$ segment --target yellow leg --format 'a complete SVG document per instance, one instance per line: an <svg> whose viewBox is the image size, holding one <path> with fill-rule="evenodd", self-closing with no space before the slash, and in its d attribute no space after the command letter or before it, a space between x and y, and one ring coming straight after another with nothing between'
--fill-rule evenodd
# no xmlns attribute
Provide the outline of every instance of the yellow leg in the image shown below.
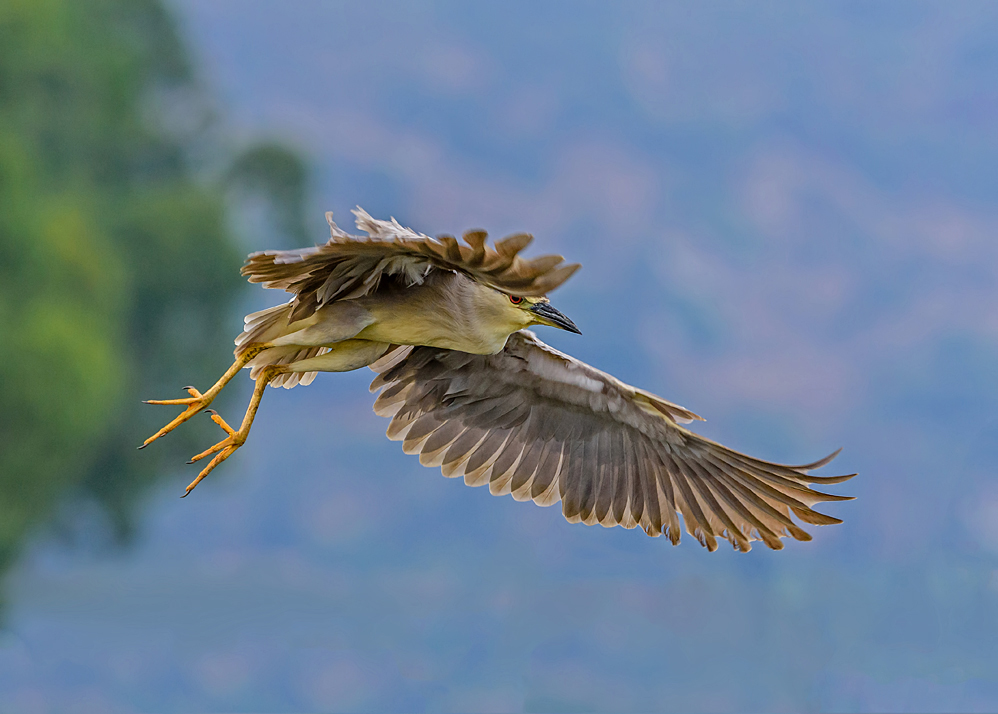
<svg viewBox="0 0 998 714"><path fill-rule="evenodd" d="M213 421L217 424L227 433L227 437L205 451L193 457L189 463L194 463L212 454L217 454L191 484L187 486L185 493L182 497L186 497L208 473L238 449L246 440L267 384L279 374L287 371L287 365L274 365L264 369L257 378L253 394L239 430L235 430L226 423L224 419L213 410L209 410Z"/></svg>
<svg viewBox="0 0 998 714"><path fill-rule="evenodd" d="M225 385L252 359L262 351L272 346L268 343L261 343L250 347L243 352L215 384L206 392L202 394L195 388L190 386L185 388L191 396L187 398L167 400L148 400L143 403L161 405L179 405L188 407L183 412L152 436L145 440L139 449L144 448L157 439L165 435L200 411L207 408Z"/></svg>

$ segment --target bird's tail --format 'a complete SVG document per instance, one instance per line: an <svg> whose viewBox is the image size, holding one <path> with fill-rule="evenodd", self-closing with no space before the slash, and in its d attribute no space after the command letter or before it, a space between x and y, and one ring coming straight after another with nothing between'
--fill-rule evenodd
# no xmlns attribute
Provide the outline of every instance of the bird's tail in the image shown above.
<svg viewBox="0 0 998 714"><path fill-rule="evenodd" d="M236 347L234 352L237 359L251 344L267 342L286 334L289 328L292 303L287 303L247 315L244 319L244 330L235 340ZM308 347L288 346L266 349L251 359L245 366L251 370L251 378L255 379L263 368L272 365L288 364L320 355L328 351L326 347ZM282 386L289 389L299 384L306 385L310 384L316 376L316 372L295 373L289 372L277 376L270 382L270 386Z"/></svg>
<svg viewBox="0 0 998 714"><path fill-rule="evenodd" d="M238 358L250 344L268 342L286 333L290 323L289 319L292 306L290 302L246 315L244 319L244 330L234 340L236 347L233 354Z"/></svg>

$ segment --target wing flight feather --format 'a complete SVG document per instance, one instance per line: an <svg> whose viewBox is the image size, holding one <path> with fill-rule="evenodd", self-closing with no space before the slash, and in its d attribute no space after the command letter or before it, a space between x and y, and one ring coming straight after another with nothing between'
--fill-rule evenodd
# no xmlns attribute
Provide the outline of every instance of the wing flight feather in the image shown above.
<svg viewBox="0 0 998 714"><path fill-rule="evenodd" d="M641 528L651 536L666 535L674 544L679 542L681 526L709 550L716 550L718 538L727 539L736 550L749 551L752 541L761 541L772 549L782 549L784 536L807 541L812 537L791 519L818 525L842 522L812 509L818 502L850 499L809 488L812 483L835 484L853 476L813 477L807 471L826 465L838 452L813 463L796 466L772 463L741 454L698 435L679 425L699 417L683 408L631 386L545 345L527 330L512 334L504 350L494 355L475 355L428 347L396 347L371 367L378 373L371 388L380 391L374 411L392 419L387 436L402 441L406 453L419 453L422 464L440 466L447 477L463 476L469 486L489 485L491 492L548 506L561 500L563 516L571 522ZM482 261L507 260L525 246L525 238L515 236L498 243L495 258L483 253ZM484 250L484 235L476 233L467 241L476 255ZM464 247L443 243L448 256Z"/></svg>

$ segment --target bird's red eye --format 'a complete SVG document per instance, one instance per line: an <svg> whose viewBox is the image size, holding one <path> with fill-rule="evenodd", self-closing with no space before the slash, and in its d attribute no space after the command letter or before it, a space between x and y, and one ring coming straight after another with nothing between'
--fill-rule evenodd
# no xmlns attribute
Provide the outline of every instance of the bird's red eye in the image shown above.
<svg viewBox="0 0 998 714"><path fill-rule="evenodd" d="M522 303L524 299L523 297L514 295L510 295L509 298L510 302L515 305L518 305Z"/></svg>

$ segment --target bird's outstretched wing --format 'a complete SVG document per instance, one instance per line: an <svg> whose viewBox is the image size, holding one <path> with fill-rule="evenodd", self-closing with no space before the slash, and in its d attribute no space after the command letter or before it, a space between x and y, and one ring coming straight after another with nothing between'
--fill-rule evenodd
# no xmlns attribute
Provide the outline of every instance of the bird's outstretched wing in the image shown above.
<svg viewBox="0 0 998 714"><path fill-rule="evenodd" d="M382 221L374 219L359 207L354 210L358 228L368 233L368 237L354 236L339 229L327 212L332 238L324 245L305 249L257 252L250 255L241 272L251 282L263 283L266 288L281 288L295 295L291 319L298 320L307 317L324 304L337 300L360 297L374 291L384 276L399 275L411 284L420 282L434 268L462 271L474 279L502 291L525 296L541 296L559 286L579 268L578 264L565 265L563 256L551 255L525 260L518 255L533 239L529 234L515 234L496 242L494 248L485 244L487 234L483 231L471 231L463 235L466 245L462 245L452 236L443 235L435 239L402 226L394 220Z"/></svg>
<svg viewBox="0 0 998 714"><path fill-rule="evenodd" d="M769 463L734 451L678 426L699 416L628 384L541 343L529 330L512 334L503 352L482 356L428 347L399 347L371 366L378 374L370 389L382 389L373 407L378 415L393 418L387 432L390 439L401 440L406 453L418 453L424 466L441 466L445 477L463 476L470 486L489 485L491 493L551 506L561 499L564 516L571 522L643 528L650 536L667 535L675 545L680 539L679 513L688 531L710 550L716 550L718 537L727 538L737 550L748 551L752 540L761 540L772 549L781 549L783 535L809 541L811 537L791 520L791 512L807 524L834 524L841 520L811 510L817 502L851 499L812 490L809 483L839 483L853 476L811 477L807 471L826 465L838 452L814 463L797 466Z"/></svg>

